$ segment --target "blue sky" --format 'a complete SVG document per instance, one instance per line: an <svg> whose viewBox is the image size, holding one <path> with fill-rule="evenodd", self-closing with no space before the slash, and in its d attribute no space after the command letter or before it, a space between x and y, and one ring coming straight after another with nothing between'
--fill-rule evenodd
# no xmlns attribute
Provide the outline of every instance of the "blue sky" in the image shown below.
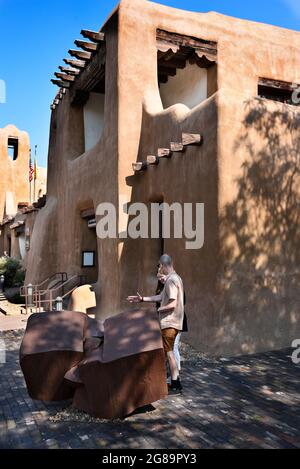
<svg viewBox="0 0 300 469"><path fill-rule="evenodd" d="M47 162L48 141L50 114L50 104L56 91L50 80L70 48L74 46L73 41L80 36L81 28L98 30L110 12L118 2L114 0L90 0L86 1L72 0L0 0L0 79L6 82L6 104L0 104L0 128L12 122L22 130L26 130L30 135L32 148L38 144L38 163L45 166ZM300 0L253 0L249 3L238 0L161 0L156 3L193 11L215 11L228 15L276 25L287 28L300 30Z"/></svg>

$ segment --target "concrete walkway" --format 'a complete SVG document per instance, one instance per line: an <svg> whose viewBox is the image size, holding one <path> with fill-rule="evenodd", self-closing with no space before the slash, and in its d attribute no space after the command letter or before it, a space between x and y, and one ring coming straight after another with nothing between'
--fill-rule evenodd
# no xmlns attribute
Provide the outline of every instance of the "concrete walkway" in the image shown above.
<svg viewBox="0 0 300 469"><path fill-rule="evenodd" d="M28 316L26 315L21 314L17 315L10 315L6 316L0 312L0 331L7 331L14 330L25 329L26 327Z"/></svg>
<svg viewBox="0 0 300 469"><path fill-rule="evenodd" d="M1 338L5 341L6 351L6 363L0 365L0 448L144 448L148 449L213 448L300 448L300 365L293 364L288 350L229 360L212 360L185 352L182 379L185 386L184 396L169 398L154 404L154 411L133 416L119 422L101 422L79 413L75 413L69 410L69 402L53 404L32 401L28 396L22 373L19 366L19 347L23 332L19 327L24 328L26 319L24 316L3 319L0 315ZM11 327L16 330L8 331Z"/></svg>

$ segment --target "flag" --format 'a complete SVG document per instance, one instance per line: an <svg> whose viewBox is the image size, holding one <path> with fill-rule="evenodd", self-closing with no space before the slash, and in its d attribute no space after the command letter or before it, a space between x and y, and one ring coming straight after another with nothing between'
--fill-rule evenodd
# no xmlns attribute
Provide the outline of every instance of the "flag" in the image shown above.
<svg viewBox="0 0 300 469"><path fill-rule="evenodd" d="M30 154L29 165L29 182L32 182L34 173L34 169L32 163L31 156Z"/></svg>

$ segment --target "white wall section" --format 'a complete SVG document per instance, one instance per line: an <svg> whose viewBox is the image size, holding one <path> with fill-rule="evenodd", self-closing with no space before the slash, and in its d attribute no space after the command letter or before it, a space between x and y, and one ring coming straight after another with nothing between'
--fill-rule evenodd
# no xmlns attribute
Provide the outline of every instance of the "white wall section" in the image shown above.
<svg viewBox="0 0 300 469"><path fill-rule="evenodd" d="M192 65L188 63L184 69L177 69L177 74L173 77L169 77L168 82L160 84L160 94L163 106L165 109L175 104L183 104L192 109L206 99L207 99L207 68L200 68L197 64Z"/></svg>
<svg viewBox="0 0 300 469"><path fill-rule="evenodd" d="M84 122L85 144L85 151L92 149L98 142L102 134L104 123L104 103L105 95L98 93L90 93L89 99L84 107Z"/></svg>

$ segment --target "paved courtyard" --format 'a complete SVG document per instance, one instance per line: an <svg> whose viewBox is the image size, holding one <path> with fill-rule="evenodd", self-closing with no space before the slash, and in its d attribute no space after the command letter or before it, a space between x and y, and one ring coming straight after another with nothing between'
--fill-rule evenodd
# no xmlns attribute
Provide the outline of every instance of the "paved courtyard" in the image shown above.
<svg viewBox="0 0 300 469"><path fill-rule="evenodd" d="M50 404L32 401L28 396L19 363L19 347L26 321L25 316L5 317L1 315L0 320L1 339L6 343L6 363L0 366L0 448L144 448L148 449L215 448L300 448L300 365L293 364L291 358L291 350L282 351L241 358L213 360L193 352L189 347L184 346L184 359L182 378L185 387L184 395L167 399L154 404L153 410L138 414L121 421L109 422L92 419L85 415L70 410L70 402Z"/></svg>

